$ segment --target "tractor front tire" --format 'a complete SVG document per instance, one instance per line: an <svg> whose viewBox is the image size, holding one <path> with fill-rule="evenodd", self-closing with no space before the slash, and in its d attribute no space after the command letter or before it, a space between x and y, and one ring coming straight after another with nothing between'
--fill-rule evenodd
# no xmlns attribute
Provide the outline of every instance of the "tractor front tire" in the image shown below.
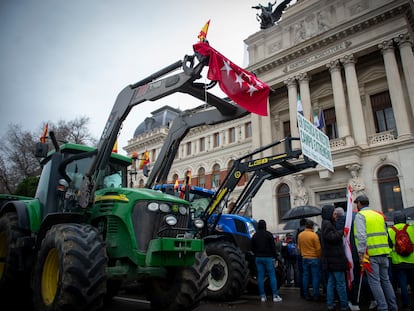
<svg viewBox="0 0 414 311"><path fill-rule="evenodd" d="M104 244L97 229L89 225L69 224L54 225L46 234L41 244L35 264L32 282L33 302L35 310L51 311L76 310L96 310L102 307L106 291L106 270L107 258Z"/></svg>
<svg viewBox="0 0 414 311"><path fill-rule="evenodd" d="M157 278L151 279L147 292L147 297L151 304L151 309L155 310L172 311L184 311L191 310L197 307L207 294L208 278L208 257L204 252L196 254L195 262L193 266L183 267L170 267L168 273L167 278Z"/></svg>
<svg viewBox="0 0 414 311"><path fill-rule="evenodd" d="M209 258L209 267L210 273L208 290L207 294L209 299L213 300L224 301L233 300L239 298L244 292L248 283L248 279L249 273L248 264L242 251L232 242L224 240L218 240L213 242L209 242L205 244L206 251Z"/></svg>

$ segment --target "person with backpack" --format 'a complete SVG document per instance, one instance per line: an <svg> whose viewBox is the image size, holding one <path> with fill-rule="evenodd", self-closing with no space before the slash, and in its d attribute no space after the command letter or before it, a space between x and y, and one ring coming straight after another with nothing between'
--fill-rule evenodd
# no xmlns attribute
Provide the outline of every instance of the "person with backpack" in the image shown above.
<svg viewBox="0 0 414 311"><path fill-rule="evenodd" d="M402 211L396 211L394 214L394 225L389 228L388 231L389 238L392 248L391 258L392 262L393 274L401 290L401 294L402 310L413 310L414 306L410 306L410 299L408 289L408 284L411 288L411 293L414 298L414 253L413 249L414 235L414 226L410 226L405 222L407 221L406 216Z"/></svg>
<svg viewBox="0 0 414 311"><path fill-rule="evenodd" d="M285 264L286 272L287 286L290 287L297 285L297 273L297 260L298 252L297 245L295 241L292 236L291 237L290 235L286 237L287 246L286 244L287 252L286 250Z"/></svg>
<svg viewBox="0 0 414 311"><path fill-rule="evenodd" d="M388 240L388 234L385 222L384 215L377 211L369 208L369 198L365 195L359 195L354 201L359 212L355 215L354 224L354 230L355 242L358 254L359 260L361 266L367 266L365 260L368 255L369 267L365 271L369 285L377 305L377 311L398 311L395 293L389 277L389 261L388 257L391 252Z"/></svg>

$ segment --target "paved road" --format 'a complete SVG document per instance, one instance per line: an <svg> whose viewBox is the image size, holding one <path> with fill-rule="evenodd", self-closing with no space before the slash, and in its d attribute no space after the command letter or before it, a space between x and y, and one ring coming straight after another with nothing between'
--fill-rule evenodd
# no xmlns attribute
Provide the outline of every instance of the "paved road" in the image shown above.
<svg viewBox="0 0 414 311"><path fill-rule="evenodd" d="M294 311L323 311L327 310L326 302L317 302L307 301L301 298L300 297L299 288L286 287L282 286L279 290L279 294L283 298L283 302L277 303L269 302L265 303L261 303L258 296L244 295L238 300L230 302L220 302L204 301L196 308L192 311L243 311L258 310L269 311L273 310ZM135 297L118 297L120 296L114 298L112 304L105 306L104 311L131 311L150 310L149 302L144 300L140 300ZM360 311L373 311L368 308L370 303L365 292L361 294ZM397 290L397 300L400 304L400 294ZM411 302L414 306L414 297ZM341 309L337 306L337 311Z"/></svg>
<svg viewBox="0 0 414 311"><path fill-rule="evenodd" d="M262 310L274 310L276 309L286 311L300 311L304 310L309 311L323 311L327 309L325 302L317 302L307 301L301 298L300 297L299 288L281 287L279 293L283 300L282 302L278 303L269 302L265 303L261 303L258 296L254 296L246 295L235 301L229 302L220 302L204 301L195 309L192 311L230 311L235 310L239 311ZM127 297L118 297L120 296L114 298L112 304L105 307L105 311L130 311L151 310L148 302L144 300L140 300L131 296ZM368 311L368 302L364 301L361 304L361 311Z"/></svg>

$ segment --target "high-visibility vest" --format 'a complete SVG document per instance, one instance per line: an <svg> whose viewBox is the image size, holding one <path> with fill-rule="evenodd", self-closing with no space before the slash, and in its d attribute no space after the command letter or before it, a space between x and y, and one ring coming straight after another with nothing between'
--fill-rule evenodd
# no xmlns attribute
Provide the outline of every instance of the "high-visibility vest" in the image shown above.
<svg viewBox="0 0 414 311"><path fill-rule="evenodd" d="M407 263L414 264L414 252L413 252L408 256L405 257L400 255L395 251L395 247L393 247L391 255L393 265L394 264ZM407 229L407 232L410 237L411 241L414 242L414 225L409 225ZM388 232L389 236L394 246L395 244L396 232L390 228L389 227ZM398 230L400 230L404 227L405 223L399 223L394 225Z"/></svg>
<svg viewBox="0 0 414 311"><path fill-rule="evenodd" d="M388 234L385 228L385 221L383 216L379 213L373 210L362 210L358 213L360 213L365 217L366 223L367 245L368 256L388 255L391 253L391 249L388 243ZM358 244L357 238L355 233L355 239Z"/></svg>

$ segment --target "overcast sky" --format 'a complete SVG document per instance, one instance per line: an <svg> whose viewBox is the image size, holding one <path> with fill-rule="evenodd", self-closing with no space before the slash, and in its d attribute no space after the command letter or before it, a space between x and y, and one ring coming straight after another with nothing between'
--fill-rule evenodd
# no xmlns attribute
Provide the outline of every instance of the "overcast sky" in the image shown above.
<svg viewBox="0 0 414 311"><path fill-rule="evenodd" d="M248 66L244 40L261 29L255 14L261 12L251 7L260 4L267 5L267 1L247 0L174 0L154 1L132 0L0 0L0 138L4 135L9 124L18 124L25 130L41 133L43 122L69 121L81 116L90 117L89 127L94 137L99 138L117 96L124 87L140 80L192 53L192 45L198 41L197 36L205 23L211 20L207 38L213 47L242 68ZM203 103L187 95L173 95L155 102L146 102L134 108L123 125L119 139L119 153L125 153L122 149L132 137L136 127L155 110L166 104L183 110L197 106Z"/></svg>

